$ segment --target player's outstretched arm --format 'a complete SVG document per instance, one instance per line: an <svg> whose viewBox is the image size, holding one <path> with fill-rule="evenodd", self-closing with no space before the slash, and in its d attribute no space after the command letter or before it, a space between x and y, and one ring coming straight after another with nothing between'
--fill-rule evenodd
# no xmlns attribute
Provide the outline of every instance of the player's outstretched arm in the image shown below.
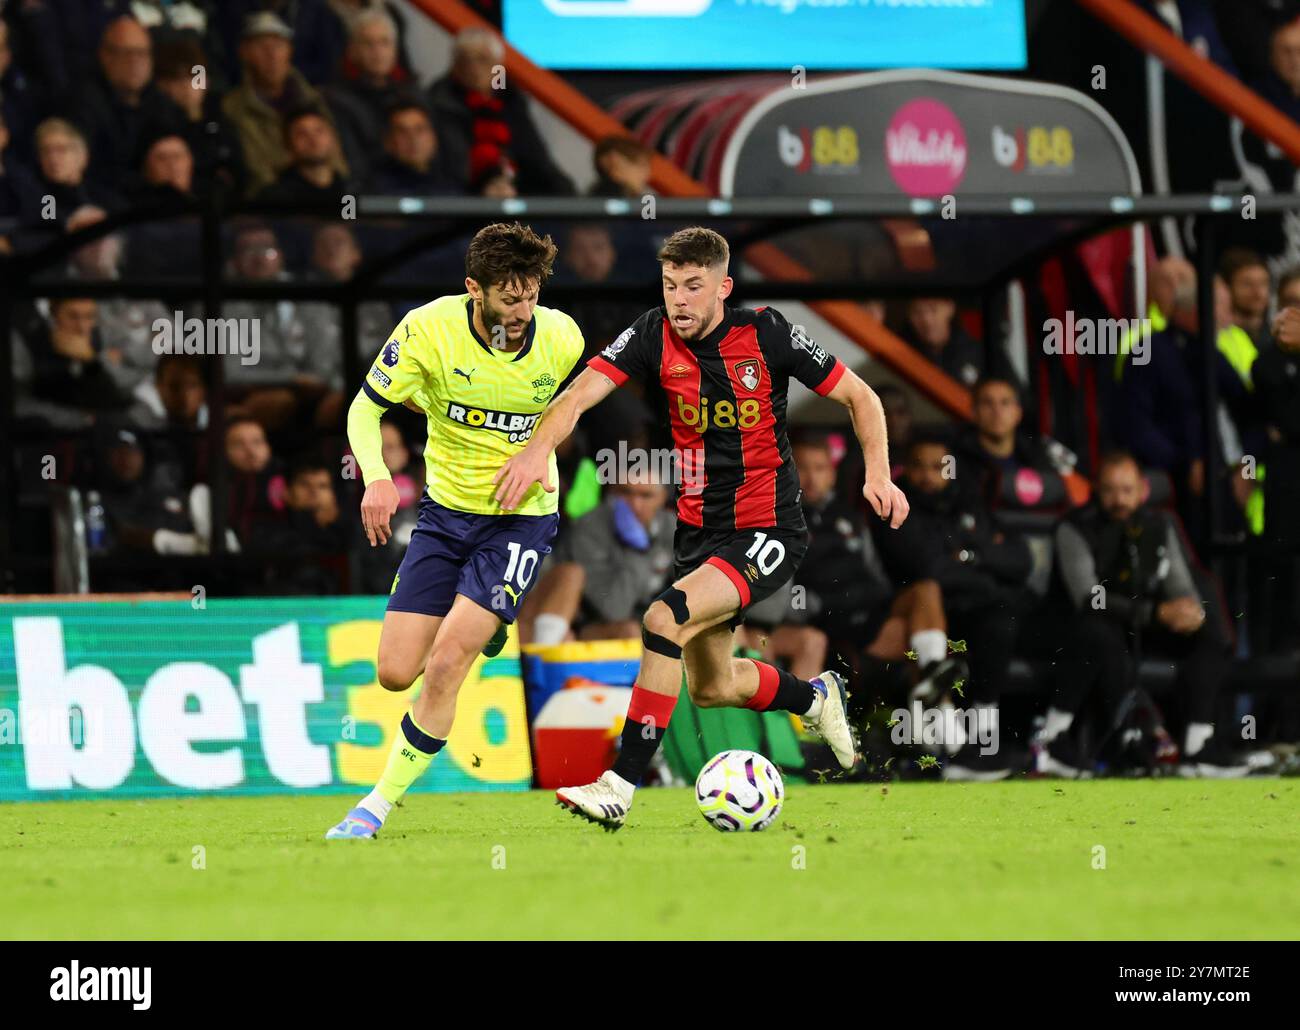
<svg viewBox="0 0 1300 1030"><path fill-rule="evenodd" d="M876 393L852 371L847 370L827 396L846 406L849 410L854 430L862 448L866 470L863 494L875 512L895 529L902 525L910 510L905 494L891 481L886 426L882 405Z"/></svg>
<svg viewBox="0 0 1300 1030"><path fill-rule="evenodd" d="M385 410L359 391L348 410L347 431L350 447L359 467L366 487L361 506L363 528L372 547L387 543L392 534L390 521L400 502L399 493L383 460L380 422Z"/></svg>
<svg viewBox="0 0 1300 1030"><path fill-rule="evenodd" d="M528 444L509 459L496 474L493 481L497 484L496 501L506 510L513 510L535 483L540 482L548 493L556 489L549 476L549 459L554 449L570 435L581 415L607 397L617 386L608 376L586 367L568 387L548 405Z"/></svg>

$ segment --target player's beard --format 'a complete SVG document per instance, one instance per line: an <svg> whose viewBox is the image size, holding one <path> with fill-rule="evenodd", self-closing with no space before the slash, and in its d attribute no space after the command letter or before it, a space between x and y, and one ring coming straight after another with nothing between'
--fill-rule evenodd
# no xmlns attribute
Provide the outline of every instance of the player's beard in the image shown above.
<svg viewBox="0 0 1300 1030"><path fill-rule="evenodd" d="M505 316L489 304L485 297L481 303L483 323L488 332L488 344L499 349L504 349L513 343L519 342L520 337L511 338L505 327Z"/></svg>
<svg viewBox="0 0 1300 1030"><path fill-rule="evenodd" d="M686 332L679 331L680 338L685 341L694 341L700 339L705 333L705 328L712 324L717 314L717 304L715 303L708 311L699 316L694 316L694 313L690 313L695 319L688 328Z"/></svg>

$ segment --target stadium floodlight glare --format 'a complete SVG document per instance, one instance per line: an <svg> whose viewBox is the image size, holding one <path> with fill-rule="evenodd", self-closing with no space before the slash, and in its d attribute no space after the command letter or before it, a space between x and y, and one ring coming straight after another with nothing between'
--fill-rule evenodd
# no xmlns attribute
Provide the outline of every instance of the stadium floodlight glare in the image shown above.
<svg viewBox="0 0 1300 1030"><path fill-rule="evenodd" d="M566 17L692 17L702 13L711 6L712 0L543 0L544 6L555 15Z"/></svg>

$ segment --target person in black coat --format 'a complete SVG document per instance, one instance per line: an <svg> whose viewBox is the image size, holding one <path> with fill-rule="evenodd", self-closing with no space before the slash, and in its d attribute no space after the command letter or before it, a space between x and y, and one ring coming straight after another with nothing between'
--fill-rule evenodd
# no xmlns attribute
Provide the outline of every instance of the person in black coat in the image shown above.
<svg viewBox="0 0 1300 1030"><path fill-rule="evenodd" d="M1217 619L1209 617L1174 519L1168 513L1146 506L1141 468L1130 453L1114 451L1100 460L1092 503L1071 513L1056 529L1057 568L1074 611L1064 653L1056 665L1056 686L1036 755L1038 771L1072 777L1089 770L1092 762L1080 755L1068 731L1090 695L1103 695L1111 729L1102 726L1102 740L1123 721L1125 701L1150 713L1144 729L1153 743L1155 761L1174 748L1156 713L1138 702L1136 664L1140 655L1168 660L1176 668L1180 687L1177 695L1186 726L1182 756L1185 774L1218 777L1245 775L1246 771L1214 736L1216 697L1227 665L1227 643Z"/></svg>
<svg viewBox="0 0 1300 1030"><path fill-rule="evenodd" d="M62 109L66 118L80 126L87 139L91 156L88 177L113 189L134 167L143 134L149 126L167 120L172 115L170 101L152 84L153 60L149 32L132 18L124 17L111 22L103 34L98 52L98 67L82 86L63 100Z"/></svg>
<svg viewBox="0 0 1300 1030"><path fill-rule="evenodd" d="M1297 581L1300 577L1300 308L1288 307L1279 314L1274 327L1276 346L1262 351L1251 369L1258 408L1266 426L1267 445L1264 455L1264 537L1275 564L1272 610L1264 636L1265 646L1296 647L1300 642L1300 614Z"/></svg>
<svg viewBox="0 0 1300 1030"><path fill-rule="evenodd" d="M372 170L369 190L380 195L413 196L455 195L463 193L463 189L441 164L437 137L429 113L423 104L409 100L399 101L388 111L383 140L383 155Z"/></svg>
<svg viewBox="0 0 1300 1030"><path fill-rule="evenodd" d="M998 703L1028 602L1025 584L1032 570L1032 555L1022 537L997 529L978 489L963 488L955 474L955 463L943 438L935 433L916 436L909 447L901 484L910 504L910 515L899 529L877 533L877 543L891 580L903 586L930 579L939 585L950 638L965 641L971 674L959 698L975 708L979 733L991 735L994 751L967 743L943 769L947 779L1000 779L1012 773L1017 761L1012 748L999 743Z"/></svg>
<svg viewBox="0 0 1300 1030"><path fill-rule="evenodd" d="M504 53L500 39L488 30L470 28L457 34L451 71L430 87L429 95L439 139L447 158L446 167L467 186L487 170L500 166L505 159L516 165L518 195L572 195L574 186L554 162L529 113L526 96L508 88L494 88L494 69L502 64Z"/></svg>
<svg viewBox="0 0 1300 1030"><path fill-rule="evenodd" d="M256 199L289 206L311 202L339 206L342 196L353 191L350 182L336 170L341 152L338 135L332 124L320 110L305 108L286 116L284 128L286 144L293 162L274 182L256 194Z"/></svg>

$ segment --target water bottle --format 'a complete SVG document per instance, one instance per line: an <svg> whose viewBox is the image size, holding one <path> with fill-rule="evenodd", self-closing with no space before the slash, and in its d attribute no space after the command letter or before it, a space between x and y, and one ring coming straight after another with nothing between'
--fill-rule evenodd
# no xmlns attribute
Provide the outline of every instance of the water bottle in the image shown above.
<svg viewBox="0 0 1300 1030"><path fill-rule="evenodd" d="M105 510L100 493L96 491L90 491L87 495L87 506L85 523L86 527L86 541L88 550L92 553L102 553L107 547L107 528Z"/></svg>

